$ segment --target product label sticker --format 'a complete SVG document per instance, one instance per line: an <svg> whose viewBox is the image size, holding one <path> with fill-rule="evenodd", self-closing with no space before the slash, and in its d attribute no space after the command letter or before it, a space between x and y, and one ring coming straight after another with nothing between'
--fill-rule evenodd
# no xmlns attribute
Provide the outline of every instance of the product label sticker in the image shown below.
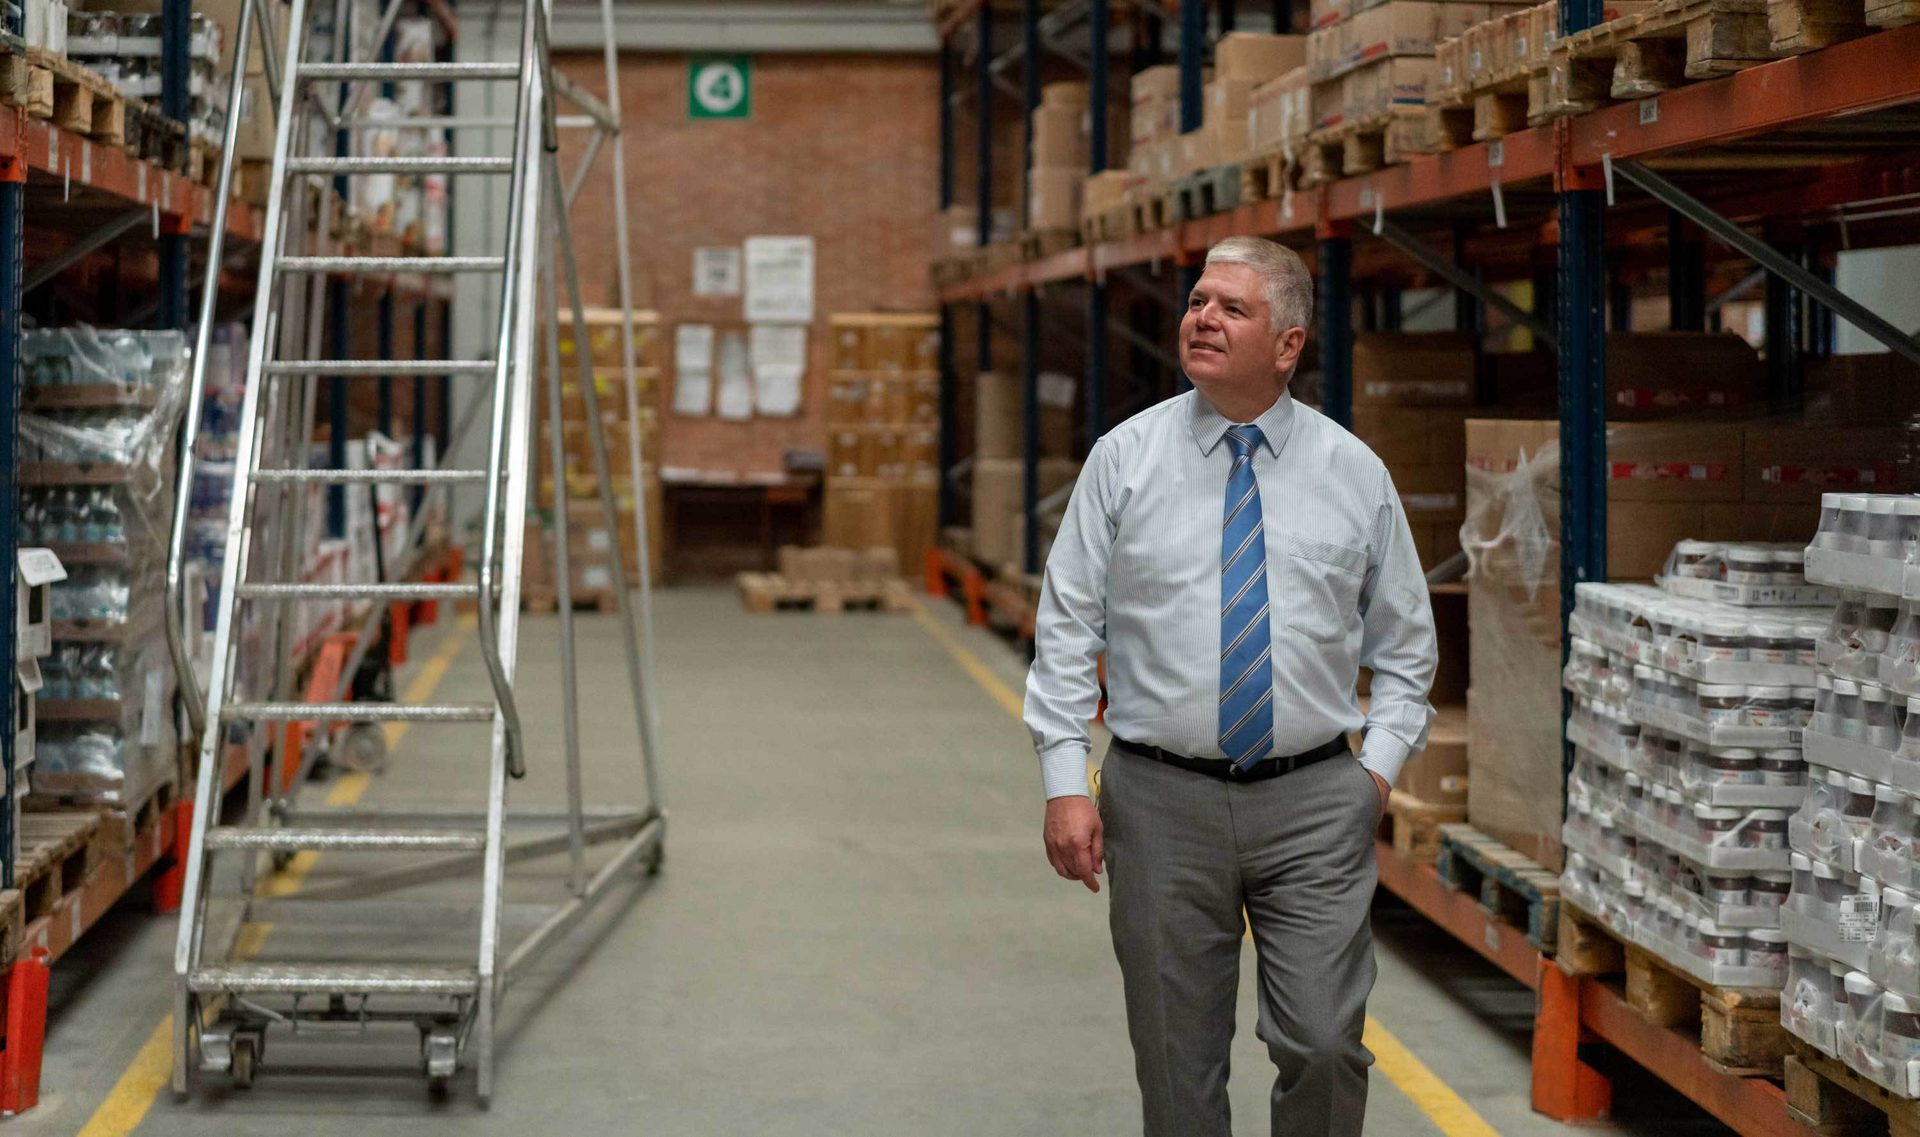
<svg viewBox="0 0 1920 1137"><path fill-rule="evenodd" d="M1863 893L1843 895L1840 899L1838 914L1838 927L1841 940L1845 942L1871 942L1875 937L1878 914L1878 897Z"/></svg>

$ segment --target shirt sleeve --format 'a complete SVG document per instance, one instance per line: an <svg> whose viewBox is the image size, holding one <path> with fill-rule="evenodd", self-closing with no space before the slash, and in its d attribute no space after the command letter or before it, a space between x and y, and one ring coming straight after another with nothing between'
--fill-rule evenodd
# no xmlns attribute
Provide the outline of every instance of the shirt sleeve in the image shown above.
<svg viewBox="0 0 1920 1137"><path fill-rule="evenodd" d="M1023 716L1039 758L1046 797L1090 796L1086 767L1091 746L1088 724L1099 704L1098 659L1106 644L1106 573L1117 526L1109 505L1114 499L1116 469L1110 441L1103 439L1095 445L1074 488L1046 564L1035 620L1035 658L1028 674Z"/></svg>
<svg viewBox="0 0 1920 1137"><path fill-rule="evenodd" d="M1382 499L1377 510L1374 547L1378 552L1364 583L1361 596L1363 630L1360 664L1372 670L1371 698L1360 762L1391 784L1407 760L1425 747L1433 711L1427 700L1437 664L1437 643L1426 581L1400 501L1388 472L1381 470Z"/></svg>

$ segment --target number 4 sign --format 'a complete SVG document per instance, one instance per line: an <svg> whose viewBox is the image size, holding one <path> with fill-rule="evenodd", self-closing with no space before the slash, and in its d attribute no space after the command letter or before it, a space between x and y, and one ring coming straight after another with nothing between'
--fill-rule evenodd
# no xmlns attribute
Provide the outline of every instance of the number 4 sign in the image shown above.
<svg viewBox="0 0 1920 1137"><path fill-rule="evenodd" d="M747 118L751 103L751 65L749 57L740 55L723 56L695 56L690 59L688 77L688 112L690 118Z"/></svg>

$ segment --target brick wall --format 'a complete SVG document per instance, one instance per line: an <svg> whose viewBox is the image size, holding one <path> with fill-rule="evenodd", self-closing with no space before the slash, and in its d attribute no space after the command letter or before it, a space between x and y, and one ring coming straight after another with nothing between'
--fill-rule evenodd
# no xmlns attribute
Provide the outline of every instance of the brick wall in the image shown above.
<svg viewBox="0 0 1920 1137"><path fill-rule="evenodd" d="M753 59L751 116L744 120L692 120L686 115L687 62L685 56L624 55L621 76L636 303L660 311L669 346L673 325L690 320L740 326L740 298L695 298L691 291L693 249L709 245L736 245L751 235L811 235L816 243L816 321L809 338L810 365L802 413L793 419L759 418L738 422L670 414L670 351L662 353L660 465L744 472L778 471L787 449L824 449L823 405L828 365L827 315L842 310L927 310L935 303L926 270L937 210L938 75L931 57L757 56ZM590 303L611 303L616 295L612 208L596 207L590 187L573 211L583 290ZM560 67L589 90L605 92L601 56L561 56ZM570 132L563 168L571 170L584 144L583 132Z"/></svg>

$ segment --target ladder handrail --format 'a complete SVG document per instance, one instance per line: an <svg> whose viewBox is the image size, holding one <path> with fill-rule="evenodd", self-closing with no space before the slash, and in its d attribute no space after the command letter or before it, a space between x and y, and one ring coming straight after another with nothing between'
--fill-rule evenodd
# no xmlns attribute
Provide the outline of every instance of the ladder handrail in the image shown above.
<svg viewBox="0 0 1920 1137"><path fill-rule="evenodd" d="M206 711L205 695L197 681L185 636L184 555L185 535L192 502L196 446L202 414L212 328L216 311L240 121L237 110L226 118L209 243L206 278L203 283L194 347L191 355L188 398L179 443L176 492L165 572L165 632L176 675L176 686L186 710L193 738L198 739L205 729ZM255 0L245 0L241 5L229 81L230 99L242 98L249 54Z"/></svg>

